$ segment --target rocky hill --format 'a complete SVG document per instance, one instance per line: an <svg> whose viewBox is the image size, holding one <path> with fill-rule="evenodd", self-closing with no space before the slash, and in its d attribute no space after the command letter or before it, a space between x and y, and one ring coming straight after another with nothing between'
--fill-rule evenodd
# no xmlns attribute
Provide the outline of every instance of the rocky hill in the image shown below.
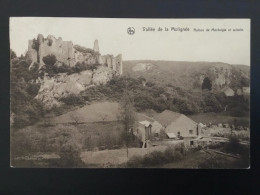
<svg viewBox="0 0 260 195"><path fill-rule="evenodd" d="M216 62L189 62L167 61L158 61L140 60L135 61L124 61L123 63L124 75L129 75L134 78L143 77L148 81L151 81L163 85L171 85L185 89L192 89L194 90L202 88L203 83L207 80L211 83L212 89L217 91L226 87L229 87L236 91L238 89L249 86L250 70L250 66L240 65L231 65L226 63Z"/></svg>
<svg viewBox="0 0 260 195"><path fill-rule="evenodd" d="M86 89L95 85L104 84L110 80L114 75L122 75L122 55L120 54L115 57L112 55L101 55L99 49L98 40L95 40L93 49L83 47L78 45L73 45L72 41L64 41L59 37L57 40L54 36L50 35L45 39L43 35L39 34L36 39L29 40L27 56L31 62L29 68L30 69L38 69L39 75L35 82L41 85L39 91L35 98L44 103L46 107L50 108L55 105L57 106L61 105L60 99L66 97L71 94L78 94Z"/></svg>

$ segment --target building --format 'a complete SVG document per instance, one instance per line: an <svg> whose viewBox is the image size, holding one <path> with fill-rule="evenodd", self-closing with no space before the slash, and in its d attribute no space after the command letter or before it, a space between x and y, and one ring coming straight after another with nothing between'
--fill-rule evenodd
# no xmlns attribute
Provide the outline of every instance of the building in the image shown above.
<svg viewBox="0 0 260 195"><path fill-rule="evenodd" d="M142 148L147 147L147 141L151 139L152 134L151 129L152 126L150 122L146 120L144 121L138 122L136 131L134 131L134 135L135 135L139 138L141 142Z"/></svg>
<svg viewBox="0 0 260 195"><path fill-rule="evenodd" d="M166 133L169 139L176 139L178 137L173 133Z"/></svg>
<svg viewBox="0 0 260 195"><path fill-rule="evenodd" d="M138 122L145 121L149 121L152 126L151 127L151 132L153 136L159 136L160 131L163 130L163 127L159 122L152 118L140 113L138 113L137 116L137 120Z"/></svg>
<svg viewBox="0 0 260 195"><path fill-rule="evenodd" d="M191 119L184 115L179 113L174 112L167 110L166 110L161 113L155 116L154 119L160 123L163 127L166 134L171 137L172 137L173 139L174 135L179 138L191 138L196 137L201 133L197 123Z"/></svg>

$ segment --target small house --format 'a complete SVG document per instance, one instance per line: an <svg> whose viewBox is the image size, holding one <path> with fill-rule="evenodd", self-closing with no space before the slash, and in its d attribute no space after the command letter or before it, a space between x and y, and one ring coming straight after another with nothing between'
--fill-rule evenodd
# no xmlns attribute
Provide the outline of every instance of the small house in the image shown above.
<svg viewBox="0 0 260 195"><path fill-rule="evenodd" d="M142 142L146 142L145 141L150 139L151 137L151 128L152 126L150 122L148 121L142 121L138 123L137 128L137 130L133 133L135 134L140 138Z"/></svg>
<svg viewBox="0 0 260 195"><path fill-rule="evenodd" d="M151 126L152 124L151 129L151 134L156 137L158 137L160 133L160 132L163 128L163 127L159 122L154 119L150 117L145 115L145 114L138 113L137 116L137 121L139 122L146 121L150 122Z"/></svg>
<svg viewBox="0 0 260 195"><path fill-rule="evenodd" d="M169 110L166 110L161 113L157 115L154 117L156 121L158 121L164 128L165 133L169 136L174 134L177 138L181 138L181 137L185 138L189 138L196 137L200 134L200 130L196 122L184 115L179 113L173 112ZM172 134L168 134L170 133L174 133Z"/></svg>

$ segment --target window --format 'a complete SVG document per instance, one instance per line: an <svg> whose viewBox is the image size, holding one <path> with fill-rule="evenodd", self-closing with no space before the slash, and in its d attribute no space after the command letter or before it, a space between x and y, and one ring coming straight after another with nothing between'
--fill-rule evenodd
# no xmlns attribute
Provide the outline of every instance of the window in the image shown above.
<svg viewBox="0 0 260 195"><path fill-rule="evenodd" d="M177 132L178 138L180 136L180 132Z"/></svg>
<svg viewBox="0 0 260 195"><path fill-rule="evenodd" d="M193 146L194 145L194 141L190 141L190 145Z"/></svg>
<svg viewBox="0 0 260 195"><path fill-rule="evenodd" d="M193 130L189 130L189 134L193 134Z"/></svg>

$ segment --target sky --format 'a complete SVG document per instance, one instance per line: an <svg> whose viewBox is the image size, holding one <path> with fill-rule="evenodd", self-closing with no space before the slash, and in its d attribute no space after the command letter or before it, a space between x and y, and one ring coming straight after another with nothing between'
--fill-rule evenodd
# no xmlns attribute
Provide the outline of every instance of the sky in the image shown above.
<svg viewBox="0 0 260 195"><path fill-rule="evenodd" d="M25 53L28 49L28 40L36 38L38 34L43 34L44 38L51 34L57 38L61 36L64 41L72 41L74 45L77 44L92 49L96 38L99 42L99 47L101 55L110 54L116 55L121 53L124 60L154 60L187 61L198 61L221 62L232 64L239 64L250 65L250 19L143 19L99 18L57 18L35 17L10 17L10 48L16 52L18 56ZM134 28L136 32L131 35L126 32L129 27ZM185 28L190 30L181 32L173 29ZM148 29L149 27L155 29L155 31L145 31L144 28ZM224 29L227 31L213 31L212 28L217 29ZM158 32L158 28L164 29ZM243 31L232 31L238 29ZM200 28L205 31L199 31ZM164 30L168 27L168 31Z"/></svg>

